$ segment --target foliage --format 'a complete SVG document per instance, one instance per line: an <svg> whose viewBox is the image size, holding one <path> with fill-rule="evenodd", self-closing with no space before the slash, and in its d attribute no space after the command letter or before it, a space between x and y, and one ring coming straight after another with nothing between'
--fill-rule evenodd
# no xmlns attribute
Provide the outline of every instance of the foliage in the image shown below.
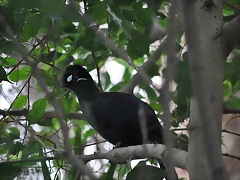
<svg viewBox="0 0 240 180"><path fill-rule="evenodd" d="M65 119L72 125L71 143L75 148L75 154L81 154L85 146L92 142L96 133L85 121L68 119L69 113L79 111L79 106L74 95L60 88L60 79L65 67L71 63L84 65L88 71L96 71L97 67L101 69L100 74L101 84L104 91L118 91L127 86L133 77L134 69L107 45L103 43L92 29L94 26L104 32L108 38L125 51L137 66L142 66L154 54L155 50L153 43L158 37L152 41L149 37L151 32L153 21L157 21L165 31L168 25L168 15L166 9L168 1L149 1L111 0L107 1L89 0L86 5L84 1L78 0L81 6L77 7L83 12L87 12L95 23L90 26L85 23L80 15L73 9L71 5L62 0L20 0L0 0L0 12L7 24L0 27L0 81L12 81L14 87L20 88L14 96L10 97L10 110L19 110L25 108L28 113L19 118L18 115L2 116L0 123L0 146L1 162L17 161L14 163L0 163L0 177L4 179L12 179L18 177L30 176L34 177L41 176L45 179L60 179L62 173L57 169L68 168L68 179L75 179L78 173L77 169L68 165L67 161L56 159L49 161L44 158L55 155L51 152L51 148L63 148L62 142L56 147L56 142L52 140L53 136L58 138L60 126L56 117L45 118L45 112L51 109L48 98L44 96L38 82L34 86L35 78L32 73L34 69L25 63L24 59L19 56L20 50L11 41L5 30L7 26L11 28L15 36L27 52L32 63L40 68L40 72L47 86L57 99L58 103L63 105ZM188 68L187 52L182 53L184 46L181 38L183 33L178 38L180 61L174 79L177 84L176 88L172 93L172 99L175 104L172 114L172 125L176 128L187 124L184 121L189 117L189 100L191 92ZM226 63L224 87L224 99L227 107L235 108L239 107L239 98L235 96L240 84L238 74L240 64L233 59ZM147 100L160 118L162 117L161 108L155 91L145 81L140 81L134 91L137 97ZM102 179L110 179L118 177L123 178L129 171L128 167L112 164L101 165L98 175ZM124 68L122 79L117 83L113 83L109 72L104 69L108 61L113 61ZM167 55L163 53L147 71L149 77L161 77L158 71L164 67L162 61ZM236 13L226 5L223 13L225 23L236 17ZM128 174L127 179L133 179L141 173L141 165ZM188 138L186 134L179 133L184 141L179 142L179 147L186 150ZM40 98L29 98L31 89L36 89L35 93L41 94ZM155 175L160 172L147 166L143 169L149 169L148 173ZM231 3L240 6L239 1L235 0L230 0ZM33 129L38 125L38 130ZM31 172L31 168L36 170Z"/></svg>

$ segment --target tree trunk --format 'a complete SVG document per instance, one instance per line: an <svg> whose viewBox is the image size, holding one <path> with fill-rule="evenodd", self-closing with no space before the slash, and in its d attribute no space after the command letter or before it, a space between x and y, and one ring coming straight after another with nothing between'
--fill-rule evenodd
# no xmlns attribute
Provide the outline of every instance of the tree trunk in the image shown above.
<svg viewBox="0 0 240 180"><path fill-rule="evenodd" d="M216 1L191 1L183 0L183 8L186 36L189 52L189 66L191 74L192 96L191 100L189 134L190 137L189 144L188 168L190 179L196 180L209 179L224 180L228 179L221 151L221 126L223 98L223 86L224 64L227 57L223 51L222 38L218 36L222 28L222 3L220 0Z"/></svg>

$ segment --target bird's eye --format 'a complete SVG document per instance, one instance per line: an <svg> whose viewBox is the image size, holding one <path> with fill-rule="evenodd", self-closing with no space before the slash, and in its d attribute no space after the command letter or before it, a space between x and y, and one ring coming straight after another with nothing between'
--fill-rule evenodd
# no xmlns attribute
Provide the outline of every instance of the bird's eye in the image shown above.
<svg viewBox="0 0 240 180"><path fill-rule="evenodd" d="M67 78L67 82L71 82L73 78L72 74L71 76L70 74Z"/></svg>

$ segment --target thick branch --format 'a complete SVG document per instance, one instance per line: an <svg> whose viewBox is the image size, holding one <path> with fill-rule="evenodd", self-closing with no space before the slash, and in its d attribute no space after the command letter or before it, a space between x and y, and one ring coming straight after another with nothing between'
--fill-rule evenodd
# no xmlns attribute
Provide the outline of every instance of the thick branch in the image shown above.
<svg viewBox="0 0 240 180"><path fill-rule="evenodd" d="M160 144L147 144L143 145L132 146L121 148L116 148L106 153L95 153L91 155L86 155L82 156L82 158L84 162L88 162L95 159L107 159L112 163L124 164L128 162L129 160L138 159L149 158L164 159L165 153L166 155L165 149L166 149L164 145ZM187 152L177 149L173 148L172 151L172 156L174 167L178 167L184 169L186 169L187 159Z"/></svg>
<svg viewBox="0 0 240 180"><path fill-rule="evenodd" d="M144 146L133 146L122 148L117 148L110 151L106 153L96 153L89 155L83 155L80 157L83 161L88 162L92 160L103 159L107 159L112 163L122 164L126 164L129 160L137 159L150 158L156 158L160 159L162 158L162 154L164 154L164 146L160 144L156 145L148 144ZM66 159L64 152L58 152L57 156L51 157L45 157L37 159L23 159L16 161L7 161L0 163L3 164L16 164L32 162L48 161L53 160L62 160ZM175 167L180 167L178 168L186 169L187 157L187 152L181 150L175 149L173 149L174 154L173 158L174 158ZM226 157L229 157L235 159L240 160L240 157L226 153L221 154ZM145 147L149 148L151 152L151 154L150 155L143 151L146 151ZM153 147L154 149L151 148Z"/></svg>
<svg viewBox="0 0 240 180"><path fill-rule="evenodd" d="M234 19L227 23L223 26L222 35L222 36L224 40L226 51L226 55L228 55L236 46L236 45L240 43L240 32L239 34L240 26L240 15L239 15L234 18Z"/></svg>
<svg viewBox="0 0 240 180"><path fill-rule="evenodd" d="M92 160L101 159L107 159L112 163L122 164L126 164L130 160L136 159L151 158L162 159L165 153L165 146L160 144L148 144L144 145L132 146L121 148L116 148L106 153L96 153L89 155L83 155L79 157L82 160L86 163ZM180 167L178 168L186 169L187 157L187 152L180 150L174 148L173 150L172 148L173 156L173 162L175 167ZM36 159L24 159L17 161L8 161L2 163L6 164L14 164L30 162L34 162L41 161L66 159L66 155L65 153L61 151L62 152L56 152L56 153L55 157L48 157Z"/></svg>
<svg viewBox="0 0 240 180"><path fill-rule="evenodd" d="M189 164L188 164L190 179L212 179L227 180L228 178L221 151L221 135L222 103L223 86L224 62L226 59L226 55L221 50L222 44L221 39L216 38L214 41L213 38L221 28L222 9L220 0L216 6L214 1L209 1L197 1L193 1L183 0L183 7L186 37L188 45L189 59L189 66L191 78L192 95L191 100L189 134L190 138L189 145ZM208 171L204 170L208 167Z"/></svg>

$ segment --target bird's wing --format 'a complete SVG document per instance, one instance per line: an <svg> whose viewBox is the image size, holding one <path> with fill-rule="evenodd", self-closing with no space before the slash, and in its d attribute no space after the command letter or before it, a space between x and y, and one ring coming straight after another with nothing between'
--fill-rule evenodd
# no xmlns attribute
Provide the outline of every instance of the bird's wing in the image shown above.
<svg viewBox="0 0 240 180"><path fill-rule="evenodd" d="M147 123L154 123L152 124L159 123L159 122L152 108L146 103L142 101L136 97L129 94L117 92L111 92L109 93L103 93L95 99L91 106L93 111L96 116L105 118L101 121L113 122L115 124L121 125L124 121L124 123L128 123L128 125L136 125L136 121L138 121L139 117L141 114L140 110L144 110L144 114L147 118L152 117L152 120ZM110 118L114 117L114 120Z"/></svg>
<svg viewBox="0 0 240 180"><path fill-rule="evenodd" d="M117 132L121 132L125 133L125 137L131 137L136 139L142 136L141 132L141 128L139 123L140 117L139 110L143 109L145 119L148 130L149 131L153 132L153 136L159 136L161 139L162 128L152 108L147 104L134 96L124 93L114 92L109 93L104 93L97 97L93 102L91 106L91 109L97 121L99 129L98 128L99 133L108 136L112 133ZM116 139L122 139L121 133L117 133L114 135ZM106 129L109 129L109 135L106 131ZM151 137L151 132L150 135ZM155 140L158 141L160 140Z"/></svg>

